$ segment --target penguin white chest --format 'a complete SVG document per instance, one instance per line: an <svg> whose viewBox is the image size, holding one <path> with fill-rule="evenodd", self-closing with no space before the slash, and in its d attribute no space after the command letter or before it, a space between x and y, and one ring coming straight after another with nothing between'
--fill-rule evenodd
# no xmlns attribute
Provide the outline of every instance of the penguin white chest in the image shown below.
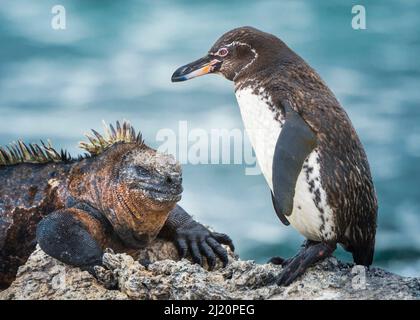
<svg viewBox="0 0 420 320"><path fill-rule="evenodd" d="M245 89L236 91L236 95L245 129L255 152L261 170L271 190L273 189L272 180L272 165L276 144L284 122L284 118L279 111L275 112L271 106L272 102L270 96L266 95L262 89L256 95L250 87Z"/></svg>
<svg viewBox="0 0 420 320"><path fill-rule="evenodd" d="M292 214L287 217L292 226L308 239L318 241L331 239L335 237L334 226L331 209L328 205L325 191L322 187L320 172L320 165L318 152L316 148L307 158L299 175L296 183ZM248 87L244 89L235 91L244 125L256 155L262 172L271 190L273 190L272 175L272 168L275 149L277 141L282 129L285 120L280 111L272 107L272 101L270 96L261 88L255 94L254 90Z"/></svg>

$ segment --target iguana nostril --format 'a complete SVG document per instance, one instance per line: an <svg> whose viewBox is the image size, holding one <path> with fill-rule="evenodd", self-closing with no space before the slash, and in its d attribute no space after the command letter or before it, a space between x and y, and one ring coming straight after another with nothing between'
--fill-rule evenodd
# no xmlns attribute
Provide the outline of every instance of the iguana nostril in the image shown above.
<svg viewBox="0 0 420 320"><path fill-rule="evenodd" d="M169 176L167 176L166 179L166 183L171 184L173 181L173 179Z"/></svg>

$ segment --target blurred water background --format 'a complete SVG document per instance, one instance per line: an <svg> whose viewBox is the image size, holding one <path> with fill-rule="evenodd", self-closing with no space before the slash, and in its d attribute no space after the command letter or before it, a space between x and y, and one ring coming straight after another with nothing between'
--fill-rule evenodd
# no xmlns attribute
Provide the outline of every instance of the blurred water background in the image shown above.
<svg viewBox="0 0 420 320"><path fill-rule="evenodd" d="M162 128L178 129L178 121L186 120L190 129L197 128L243 128L231 83L217 76L204 77L180 84L170 83L171 73L179 66L202 56L221 34L234 27L251 25L279 36L314 67L329 85L347 110L366 148L372 169L380 205L375 264L405 275L420 275L420 168L420 1L360 1L367 9L367 30L356 31L351 28L351 1L148 1L92 1L62 0L58 1L1 0L0 12L0 145L23 137L28 143L51 137L56 146L67 148L74 156L80 152L76 145L88 128L101 129L101 119L109 122L125 118L141 129L148 143L157 148L156 133ZM184 165L185 192L181 204L199 220L232 237L242 258L263 262L273 255L290 256L297 250L303 239L293 228L281 225L272 208L269 190L262 176L245 176L244 165ZM57 4L65 5L67 16L67 29L59 31L51 29L51 8ZM349 260L347 253L339 251L336 255Z"/></svg>

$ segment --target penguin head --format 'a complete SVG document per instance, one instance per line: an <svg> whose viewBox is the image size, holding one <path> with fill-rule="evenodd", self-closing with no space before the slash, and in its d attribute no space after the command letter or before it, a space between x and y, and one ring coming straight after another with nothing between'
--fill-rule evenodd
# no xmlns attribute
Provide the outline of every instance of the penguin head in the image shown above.
<svg viewBox="0 0 420 320"><path fill-rule="evenodd" d="M219 38L204 57L183 66L177 69L172 76L172 82L176 82L188 80L203 75L213 73L221 74L229 80L235 81L246 76L262 70L275 64L287 60L296 55L288 48L286 44L276 37L270 34L251 27L240 27L227 32Z"/></svg>

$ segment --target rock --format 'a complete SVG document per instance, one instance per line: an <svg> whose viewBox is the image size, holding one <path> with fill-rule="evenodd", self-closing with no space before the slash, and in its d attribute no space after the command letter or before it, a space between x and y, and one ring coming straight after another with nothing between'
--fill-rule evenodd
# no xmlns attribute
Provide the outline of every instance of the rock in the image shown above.
<svg viewBox="0 0 420 320"><path fill-rule="evenodd" d="M257 264L252 261L242 261L230 252L230 264L224 269L219 264L215 271L209 272L186 259L175 261L170 259L179 260L174 246L170 243L162 241L156 241L153 246L138 253L136 260L126 254L116 254L109 251L104 254L104 264L107 268L97 267L98 278L105 283L114 281L118 285L118 290L109 290L88 273L66 265L48 256L38 247L19 270L16 279L9 288L0 293L0 299L420 299L420 278L405 278L374 267L368 271L359 265L354 269L352 265L339 262L334 258L330 258L309 269L303 277L288 287L279 287L274 283L282 267L268 264ZM137 260L153 262L146 267L140 264ZM365 273L366 281L362 281Z"/></svg>
<svg viewBox="0 0 420 320"><path fill-rule="evenodd" d="M113 291L107 290L100 284L87 272L82 271L77 268L70 267L47 255L38 247L28 259L25 265L21 266L18 271L17 277L10 287L0 293L0 299L16 299L20 300L27 299L121 299L126 299L129 297L118 291Z"/></svg>

